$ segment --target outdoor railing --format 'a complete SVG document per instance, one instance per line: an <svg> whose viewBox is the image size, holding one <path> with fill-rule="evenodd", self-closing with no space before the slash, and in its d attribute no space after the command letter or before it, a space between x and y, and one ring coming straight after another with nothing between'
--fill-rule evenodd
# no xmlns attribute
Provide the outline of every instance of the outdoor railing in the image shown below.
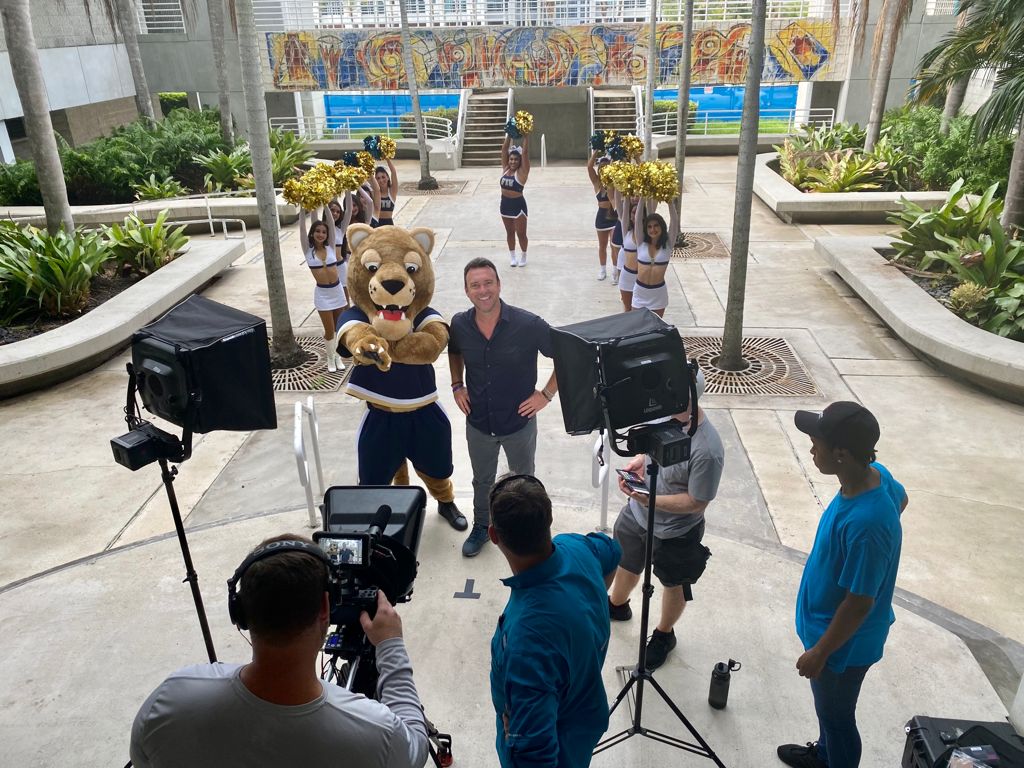
<svg viewBox="0 0 1024 768"><path fill-rule="evenodd" d="M927 0L925 8L925 14L934 16L951 15L956 15L960 12L961 0Z"/></svg>
<svg viewBox="0 0 1024 768"><path fill-rule="evenodd" d="M136 7L139 25L139 33L144 34L173 33L185 33L184 16L180 0L136 0Z"/></svg>
<svg viewBox="0 0 1024 768"><path fill-rule="evenodd" d="M834 109L817 108L813 109L761 109L759 119L759 134L796 134L804 124L822 128L831 128L834 122ZM691 115L688 120L687 135L738 135L743 110L703 110ZM676 135L676 112L664 112L654 114L652 123L654 135Z"/></svg>
<svg viewBox="0 0 1024 768"><path fill-rule="evenodd" d="M562 26L646 21L649 17L649 0L481 0L407 0L408 21L411 27L505 26ZM263 32L308 29L397 28L400 24L398 0L253 0L257 28ZM831 18L832 0L767 0L767 18ZM751 0L695 0L694 19L697 22L751 18ZM668 0L659 3L658 18L665 22L682 22L686 5L680 0ZM848 16L850 0L839 0L840 16ZM956 0L930 0L930 2L952 2Z"/></svg>
<svg viewBox="0 0 1024 768"><path fill-rule="evenodd" d="M394 139L407 138L416 139L415 127L411 116L379 115L320 115L299 117L274 117L269 120L271 129L282 129L311 140L336 139L361 139L368 135L387 135ZM423 115L426 138L455 141L452 120L434 115Z"/></svg>

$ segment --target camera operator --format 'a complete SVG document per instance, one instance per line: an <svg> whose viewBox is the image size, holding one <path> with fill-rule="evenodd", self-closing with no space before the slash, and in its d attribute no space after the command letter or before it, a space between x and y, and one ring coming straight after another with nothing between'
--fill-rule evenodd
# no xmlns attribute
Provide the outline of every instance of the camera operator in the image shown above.
<svg viewBox="0 0 1024 768"><path fill-rule="evenodd" d="M661 582L664 590L660 618L647 645L646 664L649 671L660 667L677 644L674 626L693 597L691 587L703 573L710 551L701 543L705 529L704 514L709 503L716 496L724 465L724 446L716 429L706 418L705 412L698 405L697 414L698 426L691 438L689 460L659 469L654 530L653 572ZM649 495L629 488L620 476L619 489L630 498L614 523L614 535L624 552L611 589L608 604L611 620L626 621L633 617L628 597L638 583L645 566L648 507ZM641 455L633 459L625 469L639 474L647 484L645 468L651 458ZM697 370L696 377L698 400L703 394L705 383L703 373ZM672 417L688 427L691 415L685 411Z"/></svg>
<svg viewBox="0 0 1024 768"><path fill-rule="evenodd" d="M359 619L369 641L375 646L379 673L378 702L321 680L316 673L316 662L329 626L330 613L327 559L314 542L290 534L265 540L251 552L235 574L241 587L236 594L232 580L229 601L233 622L251 631L252 661L247 665L217 663L187 667L171 675L148 697L136 717L132 730L130 752L134 766L263 765L335 766L339 764L393 768L422 768L428 754L426 722L413 680L411 664L403 643L401 619L381 591L373 620L364 612Z"/></svg>

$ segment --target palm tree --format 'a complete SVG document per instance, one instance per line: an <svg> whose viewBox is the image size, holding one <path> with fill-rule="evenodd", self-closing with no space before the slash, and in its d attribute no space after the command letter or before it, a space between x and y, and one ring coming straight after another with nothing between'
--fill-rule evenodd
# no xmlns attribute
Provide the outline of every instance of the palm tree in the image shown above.
<svg viewBox="0 0 1024 768"><path fill-rule="evenodd" d="M719 369L734 371L744 370L748 365L742 354L743 321L754 174L759 126L759 108L760 86L764 55L766 0L753 0L750 35L748 41L748 69L746 75L743 108L739 141L729 281L722 352L716 364Z"/></svg>
<svg viewBox="0 0 1024 768"><path fill-rule="evenodd" d="M943 112L941 118L939 133L943 136L948 136L952 121L957 115L963 103L971 76L964 76L949 86L945 98ZM961 9L957 19L957 29L961 29L967 21L968 15Z"/></svg>
<svg viewBox="0 0 1024 768"><path fill-rule="evenodd" d="M657 0L650 0L650 11L648 45L647 72L645 100L644 131L645 159L656 159L656 155L653 145L653 113L655 77L655 71L659 64L656 34L657 16Z"/></svg>
<svg viewBox="0 0 1024 768"><path fill-rule="evenodd" d="M211 34L211 44L217 77L221 133L225 142L229 147L234 144L234 136L229 91L229 82L226 62L225 43L225 11L224 0L208 0L208 12Z"/></svg>
<svg viewBox="0 0 1024 768"><path fill-rule="evenodd" d="M420 158L421 175L417 188L421 190L438 189L438 182L430 175L429 158L429 150L427 145L425 128L419 101L418 86L412 53L412 41L408 25L407 0L399 0L401 34L404 66L406 71L407 84L411 99Z"/></svg>
<svg viewBox="0 0 1024 768"><path fill-rule="evenodd" d="M271 162L268 124L261 69L261 54L253 12L252 0L236 0L236 7L243 90L246 107L248 136L258 205L260 226L272 329L271 354L272 365L276 368L295 367L306 358L295 338L290 319L280 251L279 223Z"/></svg>
<svg viewBox="0 0 1024 768"><path fill-rule="evenodd" d="M147 83L138 42L138 18L133 0L116 0L117 19L128 58L135 90L135 98L138 113L152 123L156 119L151 96Z"/></svg>
<svg viewBox="0 0 1024 768"><path fill-rule="evenodd" d="M880 17L876 25L871 56L873 83L871 103L864 147L865 151L871 151L879 139L896 48L900 33L908 18L913 5L913 0L883 0ZM857 14L855 23L862 24L869 0L858 0L862 10ZM858 34L863 35L863 26ZM859 48L863 40L858 40Z"/></svg>
<svg viewBox="0 0 1024 768"><path fill-rule="evenodd" d="M944 37L942 41L925 55L920 62L918 99L925 100L969 76L977 69L988 68L995 70L996 76L992 93L975 115L975 129L981 139L995 133L1016 134L1002 218L1003 226L1024 226L1024 4L1017 0L963 0L962 13L968 15L965 23Z"/></svg>
<svg viewBox="0 0 1024 768"><path fill-rule="evenodd" d="M70 233L75 228L68 199L62 166L52 124L48 99L33 33L28 0L6 0L0 7L0 13L14 81L23 110L25 127L30 145L44 207L47 229L53 234L62 227Z"/></svg>
<svg viewBox="0 0 1024 768"><path fill-rule="evenodd" d="M689 98L691 79L694 0L685 0L685 8L683 49L679 64L680 83L677 97L676 124L676 142L675 153L677 174L680 186L680 195L675 204L681 207L684 179L685 159L689 112Z"/></svg>

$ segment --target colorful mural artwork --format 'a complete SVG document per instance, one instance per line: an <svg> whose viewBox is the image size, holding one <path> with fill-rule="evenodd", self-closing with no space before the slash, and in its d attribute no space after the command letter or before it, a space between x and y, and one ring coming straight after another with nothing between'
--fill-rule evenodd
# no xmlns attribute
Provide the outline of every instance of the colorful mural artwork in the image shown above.
<svg viewBox="0 0 1024 768"><path fill-rule="evenodd" d="M646 81L648 56L646 27L638 23L564 27L497 27L418 29L412 32L413 58L418 84L424 88L455 89L475 87L635 85ZM393 29L329 30L267 33L267 43L273 87L283 90L405 89L405 75L400 34ZM831 23L820 19L770 20L766 34L763 82L841 79L835 64L836 33ZM749 22L730 25L711 23L696 25L693 46L693 84L741 83L746 76ZM682 25L665 23L657 28L657 84L677 83L683 42Z"/></svg>

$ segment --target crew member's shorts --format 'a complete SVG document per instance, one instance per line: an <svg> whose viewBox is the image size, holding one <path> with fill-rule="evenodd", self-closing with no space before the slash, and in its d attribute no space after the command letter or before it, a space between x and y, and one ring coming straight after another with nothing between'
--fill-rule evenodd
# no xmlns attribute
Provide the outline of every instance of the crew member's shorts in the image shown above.
<svg viewBox="0 0 1024 768"><path fill-rule="evenodd" d="M701 542L706 527L703 519L695 528L680 537L665 539L654 537L653 573L665 587L682 586L686 602L693 601L691 586L702 576L711 553ZM646 548L646 531L637 523L627 504L620 513L614 524L614 537L623 550L619 566L632 573L639 574L644 571Z"/></svg>
<svg viewBox="0 0 1024 768"><path fill-rule="evenodd" d="M528 211L525 196L515 197L511 197L502 195L500 205L500 213L503 218L518 218L519 216L528 217Z"/></svg>

